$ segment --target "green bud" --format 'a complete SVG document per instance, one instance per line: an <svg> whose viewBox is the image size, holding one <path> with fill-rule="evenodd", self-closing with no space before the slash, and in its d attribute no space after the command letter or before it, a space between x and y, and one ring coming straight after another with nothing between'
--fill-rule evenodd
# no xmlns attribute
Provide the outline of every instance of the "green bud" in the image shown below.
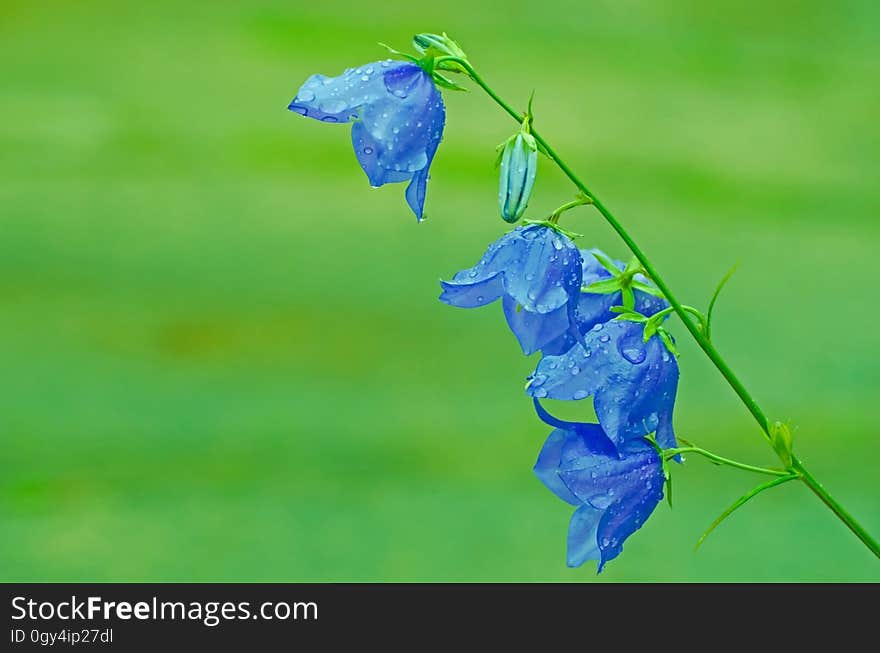
<svg viewBox="0 0 880 653"><path fill-rule="evenodd" d="M793 445L790 425L777 421L770 427L771 441L772 445L782 461L787 467L791 467L792 463L792 449Z"/></svg>
<svg viewBox="0 0 880 653"><path fill-rule="evenodd" d="M418 34L413 38L414 47L423 55L430 56L451 56L466 59L466 56L461 47L444 33L440 35L428 33Z"/></svg>
<svg viewBox="0 0 880 653"><path fill-rule="evenodd" d="M528 204L535 181L537 168L537 145L534 138L523 129L504 144L500 164L499 197L499 205L501 216L506 222L513 223L517 222L523 214Z"/></svg>

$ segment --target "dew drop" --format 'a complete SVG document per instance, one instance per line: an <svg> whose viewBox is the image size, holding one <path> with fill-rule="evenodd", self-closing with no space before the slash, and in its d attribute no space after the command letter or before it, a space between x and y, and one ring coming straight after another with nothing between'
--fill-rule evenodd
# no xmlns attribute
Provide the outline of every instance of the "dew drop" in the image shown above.
<svg viewBox="0 0 880 653"><path fill-rule="evenodd" d="M548 393L547 392L544 388L539 388L533 392L534 396L538 398L542 398L546 397Z"/></svg>
<svg viewBox="0 0 880 653"><path fill-rule="evenodd" d="M578 400L583 399L589 396L588 392L584 390L577 390L572 395L575 400Z"/></svg>
<svg viewBox="0 0 880 653"><path fill-rule="evenodd" d="M363 149L363 153L367 155L369 155L373 154L374 150L370 147L366 147Z"/></svg>
<svg viewBox="0 0 880 653"><path fill-rule="evenodd" d="M315 98L315 94L309 90L302 90L298 95L297 99L306 102L312 102Z"/></svg>
<svg viewBox="0 0 880 653"><path fill-rule="evenodd" d="M606 334L601 334L603 335L599 336L599 341L605 343L609 342L611 337Z"/></svg>

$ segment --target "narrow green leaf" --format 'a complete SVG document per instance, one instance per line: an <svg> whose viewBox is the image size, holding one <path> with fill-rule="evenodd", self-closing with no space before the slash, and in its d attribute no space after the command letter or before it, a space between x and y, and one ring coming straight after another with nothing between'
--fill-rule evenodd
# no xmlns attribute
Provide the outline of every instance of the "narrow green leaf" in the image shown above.
<svg viewBox="0 0 880 653"><path fill-rule="evenodd" d="M730 269L721 280L715 290L709 304L706 320L706 328L705 330L707 339L711 340L711 323L714 307L721 291L737 269L739 264L737 261Z"/></svg>
<svg viewBox="0 0 880 653"><path fill-rule="evenodd" d="M758 486L745 494L738 499L720 515L712 523L700 537L695 546L695 550L698 550L707 537L714 531L716 527L722 523L725 519L755 496L766 490L798 478L795 474L788 476L779 477Z"/></svg>

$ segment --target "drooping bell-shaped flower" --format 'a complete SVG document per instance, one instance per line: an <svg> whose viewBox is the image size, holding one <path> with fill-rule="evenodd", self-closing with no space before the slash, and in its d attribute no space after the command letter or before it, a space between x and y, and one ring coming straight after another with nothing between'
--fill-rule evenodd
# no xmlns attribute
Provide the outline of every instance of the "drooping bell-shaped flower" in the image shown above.
<svg viewBox="0 0 880 653"><path fill-rule="evenodd" d="M445 109L441 95L429 74L415 63L388 60L367 64L347 71L337 77L313 75L304 83L289 106L290 111L328 123L353 123L351 137L356 157L374 188L390 183L409 181L405 198L418 219L422 220L429 168L442 137L445 121Z"/></svg>
<svg viewBox="0 0 880 653"><path fill-rule="evenodd" d="M665 473L660 455L652 445L643 439L628 442L619 453L612 445L598 424L559 421L547 413L536 399L535 406L541 419L554 428L541 450L534 468L536 476L559 498L577 507L570 521L567 546L567 564L574 568L589 560L597 560L599 573L606 563L621 554L625 540L641 527L662 499Z"/></svg>
<svg viewBox="0 0 880 653"><path fill-rule="evenodd" d="M500 159L499 196L499 207L501 216L506 222L513 223L518 221L527 207L535 181L537 169L537 145L533 136L523 129L504 144Z"/></svg>
<svg viewBox="0 0 880 653"><path fill-rule="evenodd" d="M596 415L603 430L619 450L627 443L653 433L662 449L676 447L672 416L679 375L678 362L658 332L644 340L645 324L631 321L612 321L597 324L584 337L583 343L577 343L561 356L544 356L531 377L527 392L531 397L578 401L593 396Z"/></svg>
<svg viewBox="0 0 880 653"><path fill-rule="evenodd" d="M582 335L586 334L597 324L608 322L618 315L611 311L612 307L625 305L624 288L629 289L634 310L648 317L669 306L666 300L658 296L659 292L643 274L628 272L628 266L621 261L612 259L599 249L581 249L583 264L582 292L579 297L577 316L577 331ZM577 341L572 333L567 333L556 340L546 345L542 350L545 355L561 355L570 349Z"/></svg>
<svg viewBox="0 0 880 653"><path fill-rule="evenodd" d="M448 304L464 308L475 308L502 299L505 316L524 353L529 355L560 336L575 325L575 315L582 278L582 265L580 253L570 238L551 225L543 223L519 227L503 236L492 244L474 267L457 272L451 281L441 281L443 291L439 299Z"/></svg>

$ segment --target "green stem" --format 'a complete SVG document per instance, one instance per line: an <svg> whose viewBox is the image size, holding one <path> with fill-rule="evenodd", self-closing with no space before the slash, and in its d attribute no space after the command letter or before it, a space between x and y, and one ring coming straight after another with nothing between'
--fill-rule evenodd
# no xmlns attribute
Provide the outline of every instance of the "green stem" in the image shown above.
<svg viewBox="0 0 880 653"><path fill-rule="evenodd" d="M586 197L581 197L562 205L553 211L548 219L549 222L558 223L559 217L565 212L576 207L593 203L591 199Z"/></svg>
<svg viewBox="0 0 880 653"><path fill-rule="evenodd" d="M791 476L793 472L785 470L773 469L750 465L722 457L699 447L690 446L663 450L663 455L668 459L673 457L681 453L695 453L705 457L719 464L753 472L776 476Z"/></svg>
<svg viewBox="0 0 880 653"><path fill-rule="evenodd" d="M593 205L624 242L668 301L693 338L719 371L755 419L766 439L771 442L768 419L758 404L711 342L689 315L645 254L614 216L533 127L530 132L540 147L580 191L591 200ZM793 466L801 479L872 552L880 559L880 543L873 539L851 514L842 507L828 492L803 466L799 460L795 459ZM480 76L466 59L448 57L462 66L472 80L486 92L497 104L520 124L524 121L525 114L516 110L499 96Z"/></svg>

